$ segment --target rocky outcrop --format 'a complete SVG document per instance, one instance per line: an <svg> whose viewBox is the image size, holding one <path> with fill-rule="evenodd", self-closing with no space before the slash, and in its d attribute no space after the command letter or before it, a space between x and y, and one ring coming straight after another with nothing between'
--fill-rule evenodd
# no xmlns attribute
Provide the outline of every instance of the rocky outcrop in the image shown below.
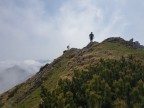
<svg viewBox="0 0 144 108"><path fill-rule="evenodd" d="M106 39L102 42L116 42L120 41L121 42L125 42L125 40L123 38L119 37L111 37Z"/></svg>
<svg viewBox="0 0 144 108"><path fill-rule="evenodd" d="M126 45L131 47L135 49L144 49L144 46L139 43L138 41L134 41L134 39L133 38L128 41L127 41L120 37L111 37L107 39L102 42L120 42L126 44Z"/></svg>
<svg viewBox="0 0 144 108"><path fill-rule="evenodd" d="M133 39L133 38L128 41L133 47L133 48L138 49L144 49L144 46L139 43L139 41L135 41L134 43Z"/></svg>

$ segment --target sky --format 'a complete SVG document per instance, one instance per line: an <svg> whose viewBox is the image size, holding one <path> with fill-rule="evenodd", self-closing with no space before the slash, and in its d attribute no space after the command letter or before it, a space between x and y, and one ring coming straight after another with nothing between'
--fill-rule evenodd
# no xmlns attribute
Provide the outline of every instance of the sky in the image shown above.
<svg viewBox="0 0 144 108"><path fill-rule="evenodd" d="M93 32L95 36L94 40L100 42L109 37L121 37L127 40L134 38L134 40L139 42L144 45L144 29L143 31L144 25L144 0L0 0L0 57L0 61L22 61L30 59L35 60L41 59L46 60L52 60L56 58L62 54L65 49L66 51L66 46L70 44L70 47L81 48L85 47L89 42L89 36L90 32Z"/></svg>

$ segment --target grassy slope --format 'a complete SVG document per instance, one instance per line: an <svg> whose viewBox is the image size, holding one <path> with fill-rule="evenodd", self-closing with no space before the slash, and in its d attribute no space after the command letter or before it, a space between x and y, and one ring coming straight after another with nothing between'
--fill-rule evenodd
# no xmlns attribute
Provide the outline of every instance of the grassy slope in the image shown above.
<svg viewBox="0 0 144 108"><path fill-rule="evenodd" d="M45 74L45 78L46 76L47 78L42 84L46 86L50 90L56 87L58 79L61 77L70 77L72 74L73 69L77 68L82 69L86 69L90 64L92 65L97 63L100 58L103 58L118 59L122 56L127 56L131 54L136 56L139 59L144 60L144 50L139 50L133 49L129 47L125 47L127 46L118 42L114 43L106 42L107 43L103 43L99 44L95 43L90 44L86 47L79 51L75 49L76 50L71 49L71 50L67 52L55 61L54 61L53 65L53 69L51 70L50 74ZM15 103L13 107L10 106L13 104L13 100L15 97L16 99L18 95L16 93L11 99L7 100L3 108L37 108L37 107L41 100L39 95L40 93L40 87L37 88L37 89L28 96L20 103L17 106ZM23 87L20 87L20 90L22 91ZM24 92L20 92L21 94ZM24 86L26 86L25 84Z"/></svg>

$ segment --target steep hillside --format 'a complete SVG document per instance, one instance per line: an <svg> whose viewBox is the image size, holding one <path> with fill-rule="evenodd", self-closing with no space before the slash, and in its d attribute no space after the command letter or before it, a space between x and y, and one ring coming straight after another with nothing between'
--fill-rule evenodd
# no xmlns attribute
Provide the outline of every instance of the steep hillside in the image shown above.
<svg viewBox="0 0 144 108"><path fill-rule="evenodd" d="M133 42L129 42L124 40L120 38L110 38L108 39L107 39L101 43L94 42L90 43L85 47L83 49L79 49L73 48L67 51L61 56L53 61L51 64L47 64L43 67L40 70L36 75L29 79L24 83L21 84L6 92L0 96L1 102L4 103L2 107L3 108L37 108L40 102L41 102L40 93L40 86L43 85L49 89L49 90L53 90L56 86L57 85L57 81L61 78L71 78L74 69L87 70L87 69L90 65L94 65L98 63L100 58L108 59L117 59L121 58L121 56L127 57L129 55L133 55L138 59L144 60L144 50L142 49L135 48Z"/></svg>
<svg viewBox="0 0 144 108"><path fill-rule="evenodd" d="M120 60L110 59L100 59L99 63L97 65L91 66L86 71L80 70L75 70L73 75L71 79L60 79L58 82L57 86L54 90L50 91L42 85L41 89L41 93L40 95L43 101L42 102L39 106L41 107L39 108L144 108L144 82L143 84L144 78L144 65L142 65L140 60L136 60L132 55L127 58L123 57L122 56Z"/></svg>

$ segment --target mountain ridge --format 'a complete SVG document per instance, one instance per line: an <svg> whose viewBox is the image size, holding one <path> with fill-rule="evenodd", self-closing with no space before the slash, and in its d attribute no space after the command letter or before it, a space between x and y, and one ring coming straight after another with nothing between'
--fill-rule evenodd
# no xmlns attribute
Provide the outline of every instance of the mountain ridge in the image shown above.
<svg viewBox="0 0 144 108"><path fill-rule="evenodd" d="M110 40L112 41L105 40L101 43L96 42L92 42L82 49L72 48L56 59L51 63L46 65L40 69L40 70L36 75L29 79L25 82L15 87L1 95L0 98L1 100L4 104L2 108L6 108L9 106L19 108L26 108L24 107L30 108L33 104L33 107L38 107L38 103L40 103L40 95L39 97L40 90L40 86L43 85L47 87L47 88L51 90L56 87L57 82L59 78L70 78L73 74L73 70L76 69L84 70L88 68L90 65L94 65L98 63L100 58L102 58L107 59L105 58L113 59L117 59L121 57L121 56L125 56L125 57L132 54L132 55L136 56L137 59L143 59L144 57L144 50L137 48L139 49L134 48L132 43L127 41L124 40L124 39L112 38L116 41ZM32 101L36 100L36 102ZM29 105L25 105L29 103Z"/></svg>

